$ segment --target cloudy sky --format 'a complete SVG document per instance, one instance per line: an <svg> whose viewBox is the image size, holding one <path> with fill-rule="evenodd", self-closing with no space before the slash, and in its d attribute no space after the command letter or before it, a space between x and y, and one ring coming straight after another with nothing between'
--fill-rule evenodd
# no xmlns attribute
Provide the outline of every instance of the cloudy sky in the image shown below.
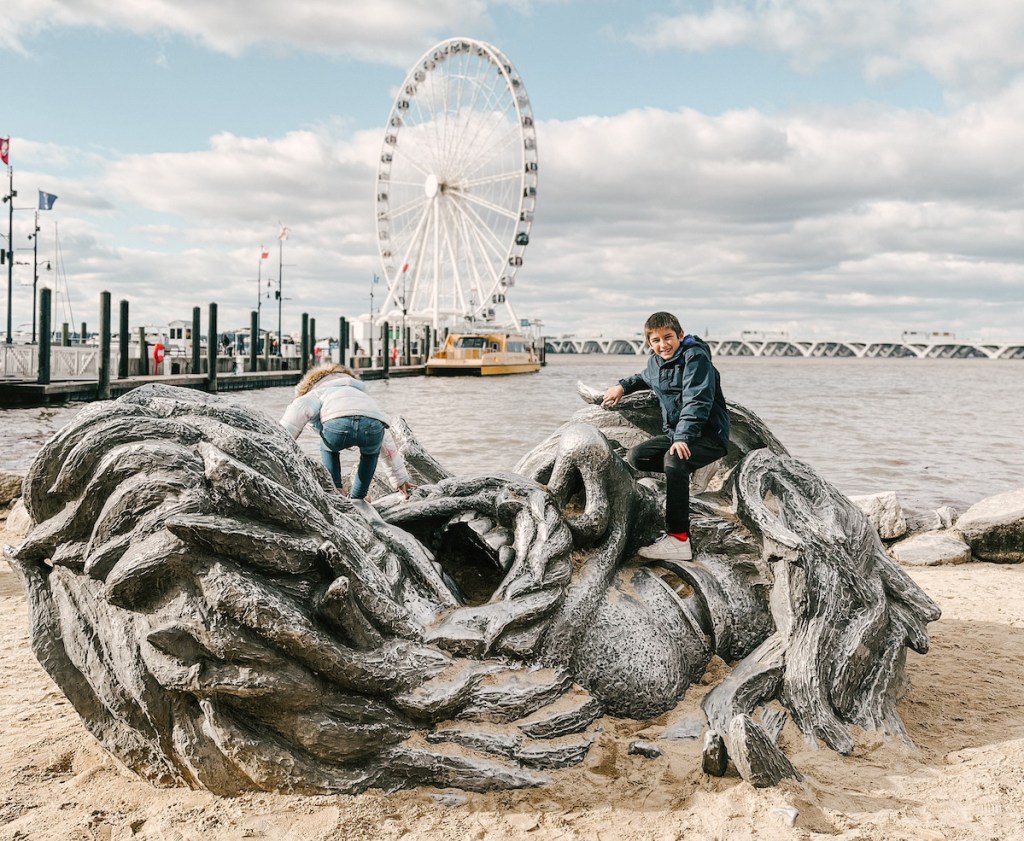
<svg viewBox="0 0 1024 841"><path fill-rule="evenodd" d="M689 331L721 337L745 330L786 331L793 337L896 338L904 331L952 331L962 338L1020 340L1024 335L1024 8L1020 0L651 0L291 0L7 0L0 30L0 137L9 137L15 189L14 327L31 322L31 226L38 189L59 196L51 211L41 213L40 257L54 262L59 236L60 278L68 283L56 320L96 323L100 290L131 301L133 324L191 317L192 307L219 302L221 327L247 325L256 302L260 244L276 249L279 222L291 229L284 253L285 330L307 311L325 326L367 311L373 274L380 272L374 220L374 177L392 101L412 63L438 40L461 35L494 43L510 58L526 83L537 124L540 173L535 224L513 299L520 316L544 319L546 333L634 333L652 309L675 310Z"/></svg>

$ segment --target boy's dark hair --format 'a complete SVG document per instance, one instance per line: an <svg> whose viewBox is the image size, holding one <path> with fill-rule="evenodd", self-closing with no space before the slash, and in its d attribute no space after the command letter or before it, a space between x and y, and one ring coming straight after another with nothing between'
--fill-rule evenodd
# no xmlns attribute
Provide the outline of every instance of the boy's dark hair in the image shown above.
<svg viewBox="0 0 1024 841"><path fill-rule="evenodd" d="M678 334L682 334L682 328L679 321L676 316L667 312L662 311L654 313L646 319L644 330L645 339L653 330L667 327L672 329Z"/></svg>

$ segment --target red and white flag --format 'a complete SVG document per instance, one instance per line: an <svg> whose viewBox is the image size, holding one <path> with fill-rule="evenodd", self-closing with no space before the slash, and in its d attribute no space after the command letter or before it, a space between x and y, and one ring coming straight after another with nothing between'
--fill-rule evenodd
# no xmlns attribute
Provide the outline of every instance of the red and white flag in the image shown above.
<svg viewBox="0 0 1024 841"><path fill-rule="evenodd" d="M266 250L264 245L261 244L261 260L269 259L269 251Z"/></svg>
<svg viewBox="0 0 1024 841"><path fill-rule="evenodd" d="M7 138L0 138L0 159L5 165L9 165L9 137Z"/></svg>
<svg viewBox="0 0 1024 841"><path fill-rule="evenodd" d="M281 225L280 227L279 240L288 240L289 229L288 227Z"/></svg>

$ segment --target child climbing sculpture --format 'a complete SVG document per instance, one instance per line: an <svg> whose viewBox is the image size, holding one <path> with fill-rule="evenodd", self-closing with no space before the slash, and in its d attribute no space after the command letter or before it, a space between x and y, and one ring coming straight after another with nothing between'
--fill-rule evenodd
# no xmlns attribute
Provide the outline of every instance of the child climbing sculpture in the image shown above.
<svg viewBox="0 0 1024 841"><path fill-rule="evenodd" d="M308 372L296 387L296 397L286 410L280 423L296 440L307 423L311 424L319 433L321 440L321 458L337 489L341 492L340 452L356 446L360 453L356 477L349 496L354 499L365 499L375 472L380 453L384 453L389 475L397 490L407 497L412 486L402 458L386 434L390 422L380 405L365 391L365 387L353 370L339 363L316 367Z"/></svg>

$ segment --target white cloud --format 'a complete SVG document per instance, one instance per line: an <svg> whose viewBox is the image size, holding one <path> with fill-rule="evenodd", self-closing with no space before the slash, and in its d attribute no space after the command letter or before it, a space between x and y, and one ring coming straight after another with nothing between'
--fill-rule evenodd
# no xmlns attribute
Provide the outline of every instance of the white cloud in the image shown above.
<svg viewBox="0 0 1024 841"><path fill-rule="evenodd" d="M881 107L768 115L751 110L708 116L692 111L636 110L613 117L544 122L538 128L541 167L537 217L514 299L520 315L543 317L551 331L635 332L649 310L677 309L690 329L723 334L748 329L788 329L791 334L894 337L904 330L951 330L964 337L1020 338L1024 295L1021 189L1024 179L1024 84L944 116ZM320 334L336 331L337 318L367 311L371 276L378 271L372 195L380 132L347 133L335 124L266 139L217 134L205 150L188 154L117 156L105 161L96 154L24 142L18 152L32 164L19 171L19 183L30 185L52 165L65 171L59 180L39 184L62 196L52 218L58 218L72 296L78 316L92 322L100 289L132 301L133 321L162 322L217 300L224 326L245 325L255 304L259 243L271 246L272 256L262 273L276 278L278 220L292 228L284 253L285 322L294 326L304 310L318 319ZM19 323L30 317L22 296Z"/></svg>
<svg viewBox="0 0 1024 841"><path fill-rule="evenodd" d="M652 16L629 39L646 48L704 52L720 47L747 46L786 54L794 66L805 70L835 56L853 56L861 61L867 78L874 81L914 69L922 69L953 90L993 91L1024 71L1024 54L1019 47L1024 39L1024 5L1014 0L900 0L715 0L707 11Z"/></svg>
<svg viewBox="0 0 1024 841"><path fill-rule="evenodd" d="M53 28L92 28L124 31L139 35L177 35L197 41L212 50L236 56L260 44L403 65L420 54L424 40L455 31L476 30L487 22L487 0L433 0L430 4L415 0L307 0L289 3L258 0L122 0L112 3L105 0L12 0L4 6L5 25L0 36L0 47L26 52L25 38Z"/></svg>

